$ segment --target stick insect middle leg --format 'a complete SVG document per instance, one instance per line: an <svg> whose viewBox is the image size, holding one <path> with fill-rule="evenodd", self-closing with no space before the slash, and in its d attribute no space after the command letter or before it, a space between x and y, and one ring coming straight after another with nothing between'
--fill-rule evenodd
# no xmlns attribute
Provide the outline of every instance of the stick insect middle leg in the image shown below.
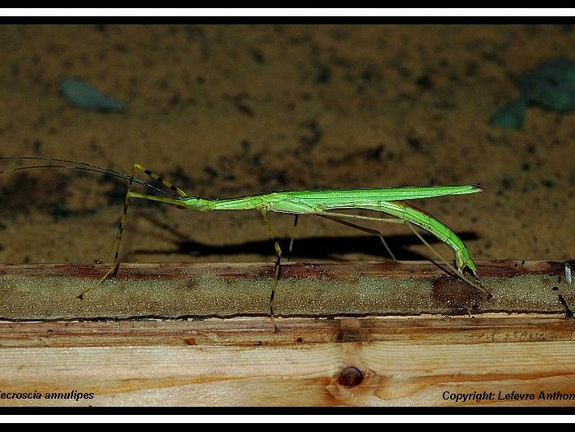
<svg viewBox="0 0 575 432"><path fill-rule="evenodd" d="M293 223L290 235L290 240L288 252L288 262L291 258L293 249L293 245L295 236L295 230L297 226L299 218L299 214L295 214L294 217L294 223Z"/></svg>
<svg viewBox="0 0 575 432"><path fill-rule="evenodd" d="M276 256L277 256L274 268L274 277L270 294L270 315L272 322L274 326L274 332L276 333L280 332L279 328L275 323L274 316L275 296L275 292L277 287L280 275L281 264L282 250L276 237L271 222L267 213L265 210L260 210L261 213L271 238L274 243L274 247L276 252Z"/></svg>

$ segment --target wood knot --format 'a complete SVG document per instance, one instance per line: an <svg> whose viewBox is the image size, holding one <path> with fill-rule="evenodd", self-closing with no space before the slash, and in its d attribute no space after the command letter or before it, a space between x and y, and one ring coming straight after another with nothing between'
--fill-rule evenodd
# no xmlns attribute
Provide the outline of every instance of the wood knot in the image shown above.
<svg viewBox="0 0 575 432"><path fill-rule="evenodd" d="M353 387L357 386L363 382L364 378L363 374L358 368L351 366L352 367L347 367L342 370L338 378L338 383L346 387Z"/></svg>

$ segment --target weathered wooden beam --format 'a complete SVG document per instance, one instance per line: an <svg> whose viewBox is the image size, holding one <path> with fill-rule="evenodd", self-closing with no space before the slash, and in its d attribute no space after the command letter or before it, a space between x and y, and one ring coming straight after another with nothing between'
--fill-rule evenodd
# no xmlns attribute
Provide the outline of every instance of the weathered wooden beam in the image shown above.
<svg viewBox="0 0 575 432"><path fill-rule="evenodd" d="M543 261L529 262L500 261L479 263L482 284L493 294L489 299L479 290L446 273L435 265L424 262L396 262L326 263L320 264L288 263L283 266L280 281L276 289L275 312L277 316L294 317L374 316L436 314L460 314L497 312L514 313L570 313L570 305L575 298L575 285L568 285L564 279L564 263ZM274 264L262 263L225 263L171 264L122 264L116 278L97 286L99 280L110 267L103 265L0 265L0 318L13 320L42 319L74 319L154 317L162 318L199 317L265 316L269 314L269 302ZM92 289L81 300L77 296L86 289Z"/></svg>

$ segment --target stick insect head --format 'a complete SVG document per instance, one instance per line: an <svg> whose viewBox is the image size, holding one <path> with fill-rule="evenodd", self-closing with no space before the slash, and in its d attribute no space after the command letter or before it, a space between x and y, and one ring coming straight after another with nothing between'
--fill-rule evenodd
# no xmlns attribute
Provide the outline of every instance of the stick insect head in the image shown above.
<svg viewBox="0 0 575 432"><path fill-rule="evenodd" d="M181 198L182 203L182 207L202 211L207 211L212 210L211 201L206 199L201 198L198 196L186 196Z"/></svg>

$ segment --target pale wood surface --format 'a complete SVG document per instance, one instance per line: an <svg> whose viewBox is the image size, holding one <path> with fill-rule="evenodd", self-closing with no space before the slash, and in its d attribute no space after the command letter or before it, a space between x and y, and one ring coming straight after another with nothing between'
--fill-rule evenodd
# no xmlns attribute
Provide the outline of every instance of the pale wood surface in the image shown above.
<svg viewBox="0 0 575 432"><path fill-rule="evenodd" d="M268 320L259 318L195 321L48 323L2 323L0 327L3 337L0 352L1 392L63 392L94 393L90 400L0 400L1 406L48 406L63 407L96 406L222 407L229 406L365 406L389 407L480 406L575 406L575 400L540 400L540 394L575 394L575 327L573 320L560 317L521 316L481 318L353 318L318 321L307 319L279 320L282 333L274 334ZM345 386L339 378L349 366L358 369L364 377L357 385ZM490 400L458 402L448 399L454 394L492 394ZM528 401L504 400L513 392L536 398Z"/></svg>

